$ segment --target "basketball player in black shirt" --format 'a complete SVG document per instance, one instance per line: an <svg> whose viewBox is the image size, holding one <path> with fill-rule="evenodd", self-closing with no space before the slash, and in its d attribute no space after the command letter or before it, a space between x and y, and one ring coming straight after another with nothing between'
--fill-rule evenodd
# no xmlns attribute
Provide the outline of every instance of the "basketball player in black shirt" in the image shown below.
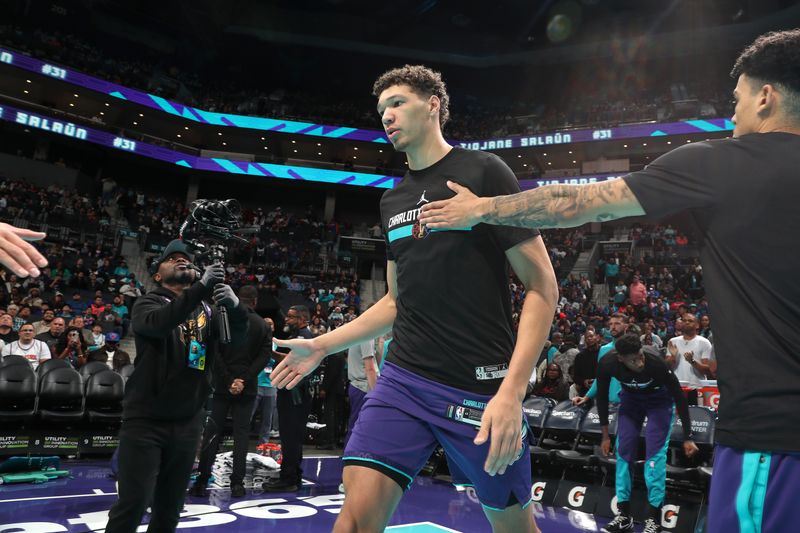
<svg viewBox="0 0 800 533"><path fill-rule="evenodd" d="M800 439L796 438L800 421L800 351L800 289L798 239L800 232L800 176L800 29L762 35L740 55L731 73L737 80L733 138L687 144L658 158L643 170L613 181L579 186L553 185L498 198L479 198L460 184L448 184L458 195L450 201L429 203L420 219L430 230L463 227L484 223L533 228L575 227L589 222L644 215L654 220L685 211L701 233L701 260L709 301L712 307L720 393L719 419L716 428L717 445L707 525L710 533L737 531L780 531L800 521L800 508L791 497L800 487Z"/></svg>

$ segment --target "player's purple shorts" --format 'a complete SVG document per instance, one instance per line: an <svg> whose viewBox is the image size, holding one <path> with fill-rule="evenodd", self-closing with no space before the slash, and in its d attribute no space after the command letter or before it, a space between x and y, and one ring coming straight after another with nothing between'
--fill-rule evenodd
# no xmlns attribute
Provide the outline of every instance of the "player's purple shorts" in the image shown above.
<svg viewBox="0 0 800 533"><path fill-rule="evenodd" d="M800 488L800 455L749 451L718 445L715 451L706 533L764 533L796 531L800 522L800 509L796 497Z"/></svg>
<svg viewBox="0 0 800 533"><path fill-rule="evenodd" d="M487 509L500 510L518 503L525 506L530 502L532 482L526 420L523 415L523 444L520 458L501 475L489 476L483 468L490 446L489 441L480 446L474 445L481 413L492 396L474 394L431 381L392 364L386 364L374 390L368 394L345 450L343 458L345 465L356 465L374 468L394 480L405 490L409 488L414 478L430 457L438 442L445 450L454 484L473 486L480 501Z"/></svg>

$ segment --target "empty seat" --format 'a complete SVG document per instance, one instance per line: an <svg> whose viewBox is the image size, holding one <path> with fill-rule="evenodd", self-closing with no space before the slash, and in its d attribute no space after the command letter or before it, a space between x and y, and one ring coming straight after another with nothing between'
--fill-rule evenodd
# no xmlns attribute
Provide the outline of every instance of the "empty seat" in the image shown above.
<svg viewBox="0 0 800 533"><path fill-rule="evenodd" d="M554 399L535 396L532 396L523 402L523 411L526 417L529 427L531 431L530 442L533 443L537 442L541 434L542 430L551 410L556 403Z"/></svg>
<svg viewBox="0 0 800 533"><path fill-rule="evenodd" d="M119 373L124 380L126 383L128 379L131 376L135 369L135 366L132 364L128 364L124 366L119 370Z"/></svg>
<svg viewBox="0 0 800 533"><path fill-rule="evenodd" d="M109 370L108 364L96 361L91 361L83 365L79 370L79 372L83 379L84 383L88 383L89 378L94 374L103 371Z"/></svg>
<svg viewBox="0 0 800 533"><path fill-rule="evenodd" d="M564 400L552 408L542 430L541 436L537 444L531 447L531 452L535 459L549 458L555 449L568 449L573 446L587 409L581 406L574 406L570 400Z"/></svg>
<svg viewBox="0 0 800 533"><path fill-rule="evenodd" d="M61 359L56 359L54 358L46 360L39 365L36 370L39 377L40 378L46 373L53 369L60 368L72 368L72 366L67 360Z"/></svg>
<svg viewBox="0 0 800 533"><path fill-rule="evenodd" d="M42 420L66 422L73 422L80 421L83 416L83 383L80 374L72 368L55 368L42 375L40 379L39 390L38 414Z"/></svg>
<svg viewBox="0 0 800 533"><path fill-rule="evenodd" d="M107 368L105 370L95 373L87 380L85 394L85 409L88 419L92 422L115 423L120 421L122 413L122 402L124 394L124 382L122 376Z"/></svg>
<svg viewBox="0 0 800 533"><path fill-rule="evenodd" d="M570 450L555 450L554 457L560 461L572 464L585 465L597 465L601 454L595 447L600 444L602 437L602 428L597 408L593 407L584 418L579 429L579 436L577 440L575 448ZM617 415L617 404L609 404L609 436L616 435Z"/></svg>
<svg viewBox="0 0 800 533"><path fill-rule="evenodd" d="M0 368L13 365L17 365L26 364L29 366L31 366L27 358L23 356L19 355L8 355L1 358L0 361Z"/></svg>
<svg viewBox="0 0 800 533"><path fill-rule="evenodd" d="M0 421L23 421L34 417L36 406L36 376L30 365L14 364L0 368Z"/></svg>

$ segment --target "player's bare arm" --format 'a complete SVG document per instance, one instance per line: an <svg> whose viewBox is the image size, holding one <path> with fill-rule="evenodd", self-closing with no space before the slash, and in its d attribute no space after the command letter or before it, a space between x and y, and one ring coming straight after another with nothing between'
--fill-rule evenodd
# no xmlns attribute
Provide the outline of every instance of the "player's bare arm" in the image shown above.
<svg viewBox="0 0 800 533"><path fill-rule="evenodd" d="M452 182L447 184L456 194L452 199L428 203L424 208L419 221L432 229L468 227L481 223L532 228L562 228L579 226L589 222L602 222L632 216L640 216L646 214L623 178L599 183L580 185L549 185L515 194L488 198L477 197L468 189Z"/></svg>

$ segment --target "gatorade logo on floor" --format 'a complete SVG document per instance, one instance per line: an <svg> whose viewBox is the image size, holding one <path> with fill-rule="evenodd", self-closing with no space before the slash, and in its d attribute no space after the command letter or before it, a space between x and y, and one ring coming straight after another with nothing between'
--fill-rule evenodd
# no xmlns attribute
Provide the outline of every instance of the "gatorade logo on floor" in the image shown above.
<svg viewBox="0 0 800 533"><path fill-rule="evenodd" d="M581 507L584 501L586 491L587 487L581 486L577 486L570 490L568 497L568 502L570 506L577 507Z"/></svg>
<svg viewBox="0 0 800 533"><path fill-rule="evenodd" d="M532 500L536 502L540 502L544 495L547 484L546 482L537 482L532 485L532 491L531 496Z"/></svg>
<svg viewBox="0 0 800 533"><path fill-rule="evenodd" d="M673 528L677 526L680 509L680 506L673 505L664 505L662 508L662 527L669 528Z"/></svg>

